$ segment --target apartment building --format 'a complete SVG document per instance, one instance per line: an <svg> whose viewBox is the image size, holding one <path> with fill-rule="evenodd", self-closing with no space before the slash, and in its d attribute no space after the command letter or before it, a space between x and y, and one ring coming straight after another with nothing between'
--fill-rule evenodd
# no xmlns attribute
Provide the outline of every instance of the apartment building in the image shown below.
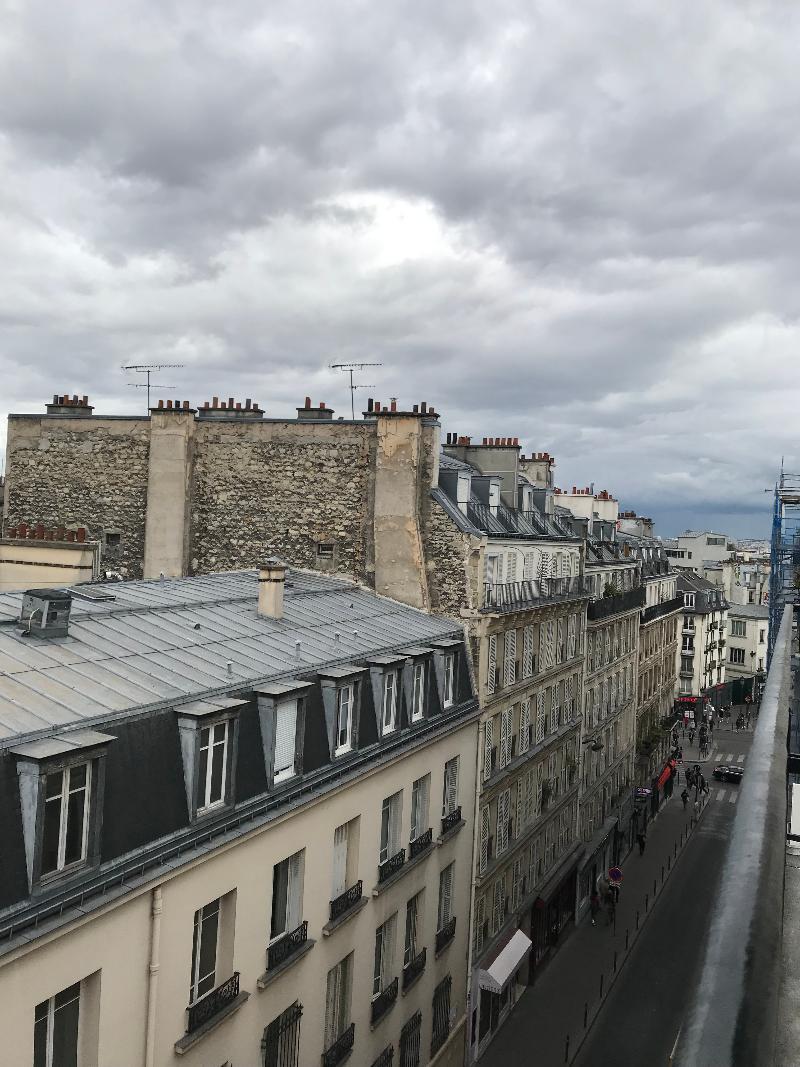
<svg viewBox="0 0 800 1067"><path fill-rule="evenodd" d="M344 580L290 570L273 560L258 572L37 590L0 597L0 855L0 1015L4 1063L37 1067L158 1067L170 1063L288 1067L359 1065L461 1064L463 1059L478 713L461 627L398 604Z"/></svg>
<svg viewBox="0 0 800 1067"><path fill-rule="evenodd" d="M728 611L728 629L727 638L728 654L725 665L725 679L732 681L749 679L766 672L769 619L769 607L765 604L730 604Z"/></svg>
<svg viewBox="0 0 800 1067"><path fill-rule="evenodd" d="M596 878L630 849L635 829L634 801L637 667L640 613L645 601L637 560L624 552L617 542L587 542L586 577L595 597L588 605L586 643L584 662L584 698L581 764L580 823L585 850L578 875L578 914L586 910Z"/></svg>
<svg viewBox="0 0 800 1067"><path fill-rule="evenodd" d="M728 604L722 593L713 583L691 572L681 571L678 575L678 593L683 596L684 604L678 663L679 695L698 697L709 694L715 686L721 686L725 680L726 652L726 635Z"/></svg>

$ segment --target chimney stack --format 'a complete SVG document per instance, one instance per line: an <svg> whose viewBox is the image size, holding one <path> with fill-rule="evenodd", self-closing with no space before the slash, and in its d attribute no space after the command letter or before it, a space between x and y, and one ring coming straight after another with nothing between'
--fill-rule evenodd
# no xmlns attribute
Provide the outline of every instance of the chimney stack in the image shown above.
<svg viewBox="0 0 800 1067"><path fill-rule="evenodd" d="M258 615L266 618L281 619L283 615L283 605L286 571L286 565L275 557L270 557L262 565L259 571L258 582Z"/></svg>

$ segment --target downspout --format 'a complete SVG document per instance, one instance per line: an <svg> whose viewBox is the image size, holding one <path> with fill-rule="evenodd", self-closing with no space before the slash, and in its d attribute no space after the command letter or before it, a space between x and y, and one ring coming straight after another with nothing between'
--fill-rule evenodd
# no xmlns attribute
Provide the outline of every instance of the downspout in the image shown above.
<svg viewBox="0 0 800 1067"><path fill-rule="evenodd" d="M155 1061L155 1029L160 947L160 935L161 917L163 909L161 887L156 887L152 893L151 922L151 941L148 983L146 1029L145 1067L154 1067Z"/></svg>

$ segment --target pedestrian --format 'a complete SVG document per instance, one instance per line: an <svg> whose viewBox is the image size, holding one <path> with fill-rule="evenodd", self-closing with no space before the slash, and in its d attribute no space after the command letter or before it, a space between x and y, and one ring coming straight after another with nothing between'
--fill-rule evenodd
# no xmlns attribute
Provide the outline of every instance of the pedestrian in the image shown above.
<svg viewBox="0 0 800 1067"><path fill-rule="evenodd" d="M677 754L678 761L682 763L683 759L683 752L682 747L679 747L678 752L678 756Z"/></svg>
<svg viewBox="0 0 800 1067"><path fill-rule="evenodd" d="M689 735L689 741L690 745L693 744L694 738L694 730L690 728Z"/></svg>
<svg viewBox="0 0 800 1067"><path fill-rule="evenodd" d="M700 810L700 803L699 799L695 799L694 804L694 811L695 817L698 817Z"/></svg>
<svg viewBox="0 0 800 1067"><path fill-rule="evenodd" d="M592 893L590 899L591 923L594 927L596 924L596 918L597 914L600 909L600 899L596 888Z"/></svg>
<svg viewBox="0 0 800 1067"><path fill-rule="evenodd" d="M687 788L685 787L681 794L681 798L683 802L683 807L686 811L687 804L689 797L689 793Z"/></svg>
<svg viewBox="0 0 800 1067"><path fill-rule="evenodd" d="M640 856L644 854L646 843L646 835L644 830L637 835L637 841L639 848L640 852Z"/></svg>

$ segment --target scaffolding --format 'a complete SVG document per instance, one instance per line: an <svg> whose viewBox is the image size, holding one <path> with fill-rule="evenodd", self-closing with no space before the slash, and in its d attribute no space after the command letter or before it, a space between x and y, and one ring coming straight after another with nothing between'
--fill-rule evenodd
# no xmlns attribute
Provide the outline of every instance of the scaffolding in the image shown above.
<svg viewBox="0 0 800 1067"><path fill-rule="evenodd" d="M771 560L769 606L769 634L768 655L771 659L782 617L784 606L788 603L795 603L800 597L800 475L787 474L782 471L775 489L771 547Z"/></svg>

